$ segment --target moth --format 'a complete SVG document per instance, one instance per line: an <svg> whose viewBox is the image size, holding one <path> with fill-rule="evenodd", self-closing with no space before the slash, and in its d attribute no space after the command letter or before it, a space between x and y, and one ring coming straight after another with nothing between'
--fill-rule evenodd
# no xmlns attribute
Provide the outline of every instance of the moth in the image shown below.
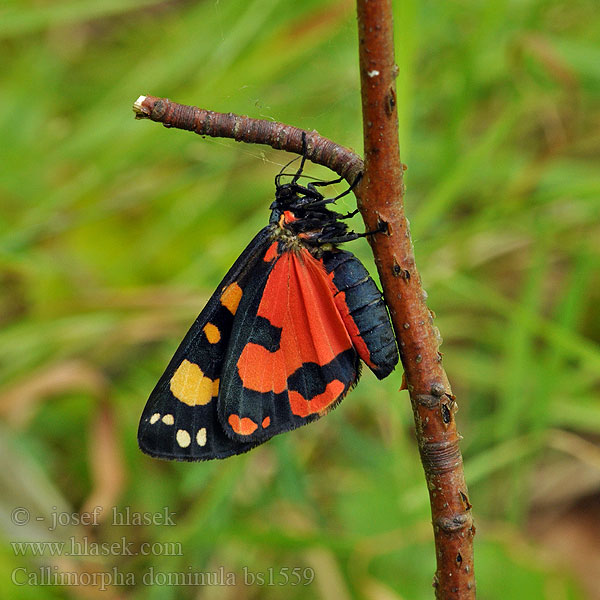
<svg viewBox="0 0 600 600"><path fill-rule="evenodd" d="M277 435L319 419L338 404L359 379L362 360L380 380L390 374L398 362L397 345L381 293L361 262L351 253L337 246L368 234L351 232L345 221L356 213L340 214L331 208L339 198L349 193L353 186L334 198L325 198L317 188L342 181L299 183L306 161L306 142L303 137L304 150L298 171L290 176L280 172L275 179L275 196L268 225L261 229L232 266L184 338L150 396L139 424L138 440L141 450L153 457L187 461L220 459L247 451Z"/></svg>

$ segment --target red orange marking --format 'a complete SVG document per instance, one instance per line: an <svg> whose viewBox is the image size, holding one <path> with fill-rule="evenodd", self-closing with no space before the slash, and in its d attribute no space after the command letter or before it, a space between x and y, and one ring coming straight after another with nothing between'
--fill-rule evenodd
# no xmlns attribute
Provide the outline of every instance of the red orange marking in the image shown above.
<svg viewBox="0 0 600 600"><path fill-rule="evenodd" d="M292 412L296 415L302 417L306 417L312 414L321 413L343 393L345 387L344 383L338 380L334 380L327 385L323 393L308 400L303 397L300 393L293 391L289 391L289 399Z"/></svg>
<svg viewBox="0 0 600 600"><path fill-rule="evenodd" d="M285 223L290 223L298 220L298 218L290 211L284 211L283 214Z"/></svg>
<svg viewBox="0 0 600 600"><path fill-rule="evenodd" d="M232 428L234 432L240 435L249 435L253 433L259 426L251 419L247 417L240 418L239 415L231 414L228 419L229 424Z"/></svg>
<svg viewBox="0 0 600 600"><path fill-rule="evenodd" d="M268 416L264 418L262 422L262 428L265 429L268 427L269 427L271 421L269 416Z"/></svg>
<svg viewBox="0 0 600 600"><path fill-rule="evenodd" d="M278 244L277 242L273 242L267 250L263 258L264 262L270 262L275 259L278 255Z"/></svg>

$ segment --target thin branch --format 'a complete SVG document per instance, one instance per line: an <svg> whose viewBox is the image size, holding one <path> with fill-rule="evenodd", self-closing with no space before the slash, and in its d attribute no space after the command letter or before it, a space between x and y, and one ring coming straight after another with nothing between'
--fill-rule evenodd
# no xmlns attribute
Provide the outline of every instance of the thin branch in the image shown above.
<svg viewBox="0 0 600 600"><path fill-rule="evenodd" d="M306 131L296 127L273 121L256 119L229 113L219 113L191 106L183 105L173 102L166 98L159 98L151 96L140 96L133 106L137 119L147 118L166 126L191 131L200 135L230 138L248 143L266 145L293 153L302 154L302 134L305 133L307 142L307 158L313 162L327 167L346 179L352 185L363 168L363 161L355 152L321 136L315 131Z"/></svg>
<svg viewBox="0 0 600 600"><path fill-rule="evenodd" d="M395 81L398 70L394 57L392 9L391 0L357 0L365 159L365 170L361 190L361 211L368 230L376 229L378 223L385 222L388 228L388 236L377 236L372 241L372 248L397 338L415 420L417 438L430 496L437 562L434 584L437 598L445 600L451 598L470 599L475 597L475 584L473 568L473 543L474 529L464 476L454 413L457 407L439 353L439 333L433 325L433 316L425 304L426 297L415 263L413 247L403 205L403 170L399 152Z"/></svg>

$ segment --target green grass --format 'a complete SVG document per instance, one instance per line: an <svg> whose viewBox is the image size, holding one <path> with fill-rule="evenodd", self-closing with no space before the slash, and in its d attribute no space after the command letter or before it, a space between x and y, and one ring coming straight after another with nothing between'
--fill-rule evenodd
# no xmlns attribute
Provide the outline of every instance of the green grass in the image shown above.
<svg viewBox="0 0 600 600"><path fill-rule="evenodd" d="M216 463L174 464L151 460L136 449L136 425L147 397L179 341L229 266L268 217L274 177L287 157L270 149L199 137L134 120L130 104L144 93L220 111L278 120L310 129L361 151L356 21L352 2L259 0L80 2L14 0L0 7L0 98L0 394L1 586L11 598L81 598L84 586L12 586L10 578L59 562L18 556L9 542L83 539L100 542L180 543L181 553L128 556L62 557L63 570L132 573L137 585L111 588L101 598L431 598L435 564L427 493L414 440L411 411L399 372L380 383L367 374L341 407L321 422L274 440L246 455ZM600 111L600 18L595 1L578 0L567 4L550 0L434 2L395 1L401 151L408 168L406 204L419 268L443 338L444 361L460 406L458 420L476 523L476 568L480 598L594 598L589 576L599 564L582 533L596 520L600 484L599 323ZM220 567L236 576L239 588L147 585L149 573L218 573ZM88 510L105 503L108 518L98 527L65 526L53 531L33 517ZM176 526L111 526L111 506L139 511L174 511ZM278 579L285 568L315 573L311 585L244 585L244 571ZM9 516L16 506L32 511L30 524L15 527ZM373 270L367 244L357 241L351 249Z"/></svg>

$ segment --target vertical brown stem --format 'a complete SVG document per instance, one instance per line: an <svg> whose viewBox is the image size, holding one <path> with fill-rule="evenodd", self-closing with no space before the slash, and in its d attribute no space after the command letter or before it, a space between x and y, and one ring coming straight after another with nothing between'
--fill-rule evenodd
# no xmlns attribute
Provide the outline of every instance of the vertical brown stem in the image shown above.
<svg viewBox="0 0 600 600"><path fill-rule="evenodd" d="M434 326L432 313L427 308L419 274L416 268L412 243L403 205L403 167L400 161L395 81L397 70L394 58L392 12L391 0L357 0L364 137L365 166L359 204L368 230L375 230L384 222L387 226L387 235L373 236L372 247L398 341L415 420L417 438L430 496L437 562L434 584L437 598L474 598L473 543L474 528L465 483L454 415L456 406L438 349L439 334Z"/></svg>

